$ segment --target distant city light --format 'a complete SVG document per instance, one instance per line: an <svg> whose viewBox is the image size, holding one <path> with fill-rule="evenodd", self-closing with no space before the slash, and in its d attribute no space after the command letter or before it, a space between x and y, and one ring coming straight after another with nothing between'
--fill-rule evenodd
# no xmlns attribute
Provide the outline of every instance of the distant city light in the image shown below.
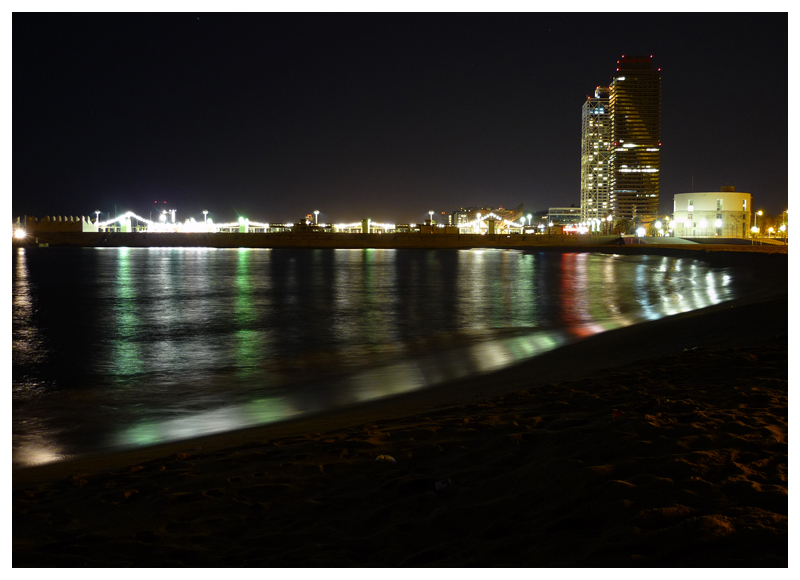
<svg viewBox="0 0 800 580"><path fill-rule="evenodd" d="M21 229L18 229L14 231L14 237L17 239L23 239L27 236L25 231Z"/></svg>
<svg viewBox="0 0 800 580"><path fill-rule="evenodd" d="M322 231L333 233L364 233L377 234L419 231L419 227L423 225L436 228L440 234L487 234L537 233L534 230L525 230L525 215L521 215L517 221L511 221L491 211L485 214L479 213L474 221L451 224L433 222L433 212L428 212L432 220L424 224L400 224L375 222L369 219L351 223L325 224L318 224L318 210L296 223L264 223L254 222L243 216L237 216L236 221L231 223L216 223L208 217L209 210L202 210L203 219L193 216L177 221L175 209L166 209L155 212L156 221L145 218L130 211L102 222L96 220L92 225L99 231L127 233L139 232L158 233L273 233L291 231L297 232L297 226L305 227L301 232L308 233ZM592 219L587 222L581 223L580 227L598 231L603 220ZM553 228L554 222L546 222L536 226L532 226L532 214L528 214L529 227L546 228L545 223ZM26 234L15 231L14 236L21 237Z"/></svg>

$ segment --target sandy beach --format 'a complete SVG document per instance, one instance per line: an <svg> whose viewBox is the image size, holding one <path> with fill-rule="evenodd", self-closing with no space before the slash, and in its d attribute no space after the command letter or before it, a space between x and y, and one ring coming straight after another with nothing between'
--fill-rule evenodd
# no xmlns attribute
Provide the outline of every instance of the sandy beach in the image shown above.
<svg viewBox="0 0 800 580"><path fill-rule="evenodd" d="M82 566L371 567L488 566L545 567L783 567L788 565L788 362L787 295L755 297L606 333L546 354L517 367L324 416L103 457L87 458L13 472L13 567Z"/></svg>

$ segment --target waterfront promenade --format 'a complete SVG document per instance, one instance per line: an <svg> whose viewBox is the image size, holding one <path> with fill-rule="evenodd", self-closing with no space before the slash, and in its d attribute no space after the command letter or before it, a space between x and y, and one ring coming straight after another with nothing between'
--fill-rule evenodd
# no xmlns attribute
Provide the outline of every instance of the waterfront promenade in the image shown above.
<svg viewBox="0 0 800 580"><path fill-rule="evenodd" d="M746 264L751 262L753 254L788 255L788 245L772 244L755 244L698 243L678 238L621 238L616 235L452 234L390 233L386 234L322 233L163 233L141 232L120 233L116 232L49 232L45 234L32 233L24 241L14 240L14 246L83 247L179 247L292 249L297 248L320 249L458 249L487 248L546 251L595 252L639 255L648 254L671 256L690 256L720 264Z"/></svg>

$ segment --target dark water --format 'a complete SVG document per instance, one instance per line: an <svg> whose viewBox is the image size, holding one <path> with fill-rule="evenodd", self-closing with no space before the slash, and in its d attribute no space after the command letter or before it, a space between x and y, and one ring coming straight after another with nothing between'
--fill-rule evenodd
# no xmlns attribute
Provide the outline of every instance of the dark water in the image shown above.
<svg viewBox="0 0 800 580"><path fill-rule="evenodd" d="M385 250L284 250L177 248L16 249L13 252L13 462L17 466L53 461L73 455L160 442L261 424L433 385L443 381L494 370L597 332L715 304L747 293L755 281L740 271L715 269L689 259L485 250L443 251Z"/></svg>

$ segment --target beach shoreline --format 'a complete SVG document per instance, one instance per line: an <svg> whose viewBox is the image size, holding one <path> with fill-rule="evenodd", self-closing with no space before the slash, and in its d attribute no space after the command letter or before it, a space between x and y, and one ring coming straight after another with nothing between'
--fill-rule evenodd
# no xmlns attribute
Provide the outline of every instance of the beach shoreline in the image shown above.
<svg viewBox="0 0 800 580"><path fill-rule="evenodd" d="M13 566L274 566L371 567L398 566L737 566L782 567L788 566L788 286L780 271L761 292L717 305L595 335L505 369L316 416L151 447L13 470Z"/></svg>
<svg viewBox="0 0 800 580"><path fill-rule="evenodd" d="M432 410L451 404L452 400L477 401L484 397L501 395L511 390L537 387L549 383L584 379L597 369L604 369L622 365L632 358L645 358L663 354L674 354L685 348L731 346L742 341L733 327L719 328L719 320L748 317L750 325L763 317L788 298L782 289L766 288L761 292L712 306L626 327L604 332L539 355L530 360L495 371L437 384L430 387L401 394L263 425L142 447L98 452L33 466L21 467L12 470L14 488L67 476L71 473L106 469L175 453L188 448L218 449L255 439L281 438L311 431L320 426L329 429L348 426L378 416L385 418L399 414ZM704 331L694 330L689 338L681 338L680 325L703 318L707 320ZM732 316L727 312L734 310L741 312L748 312ZM647 334L658 337L644 340L639 339ZM580 359L580 364L568 363L571 359Z"/></svg>

